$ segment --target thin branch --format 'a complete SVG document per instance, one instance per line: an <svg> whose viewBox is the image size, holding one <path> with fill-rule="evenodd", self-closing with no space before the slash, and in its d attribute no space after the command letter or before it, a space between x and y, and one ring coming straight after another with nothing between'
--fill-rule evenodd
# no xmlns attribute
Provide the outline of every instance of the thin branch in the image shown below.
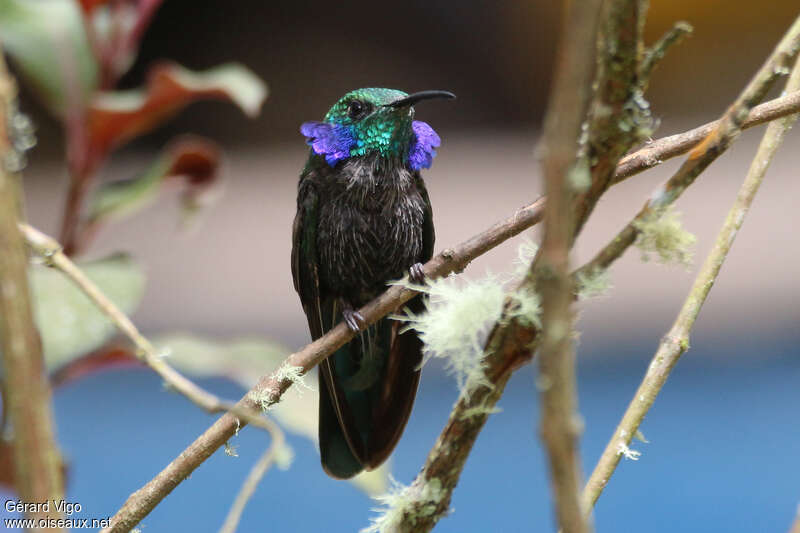
<svg viewBox="0 0 800 533"><path fill-rule="evenodd" d="M481 388L469 398L460 398L429 456L425 469L429 471L461 470L471 447L502 392L511 373L529 359L536 336L529 331L515 331L510 335L495 338L487 353L485 373L493 388ZM103 532L123 532L131 529L148 514L153 508L232 436L238 427L233 416L227 415L220 418L149 482L130 496L123 506L112 518L112 525ZM426 264L424 270L431 279L462 271L469 262L542 220L544 199L540 199L517 211L512 217L495 225L454 248L445 250ZM622 160L615 173L614 182L618 182L689 150L703 139L702 134L694 130L674 137L664 144L658 141ZM340 324L324 336L291 355L284 364L299 367L305 373L352 338L347 328ZM751 127L800 111L800 92L773 100L754 109L742 127ZM267 374L240 401L239 405L251 408L261 405L267 407L279 401L282 395L293 383L288 380L277 381ZM395 310L414 296L413 292L395 285L359 311L371 324ZM456 434L462 442L455 446L443 444L455 440ZM711 130L719 124L714 122L702 127Z"/></svg>
<svg viewBox="0 0 800 533"><path fill-rule="evenodd" d="M641 66L641 74L644 81L648 82L656 65L662 60L669 48L683 40L684 38L692 33L693 29L691 25L683 21L679 21L658 40L652 46L648 48L643 58Z"/></svg>
<svg viewBox="0 0 800 533"><path fill-rule="evenodd" d="M246 505L251 498L260 482L272 464L276 462L278 454L282 453L285 446L285 435L278 425L271 420L265 418L272 440L269 447L252 468L235 499L221 528L219 533L235 533Z"/></svg>
<svg viewBox="0 0 800 533"><path fill-rule="evenodd" d="M689 335L696 319L715 281L756 194L775 152L798 115L794 115L772 123L768 127L732 208L729 212L715 243L696 279L690 292L670 332L665 336L657 350L642 382L630 403L622 419L606 447L583 492L583 504L587 510L594 505L614 472L621 458L661 389L675 364L689 346ZM800 61L798 61L787 84L786 90L796 91L800 88Z"/></svg>
<svg viewBox="0 0 800 533"><path fill-rule="evenodd" d="M15 154L13 124L15 118L16 86L6 69L3 53L0 48L0 355L4 384L3 409L7 413L13 429L13 464L15 489L21 501L31 503L60 502L64 496L61 458L56 445L51 403L51 392L45 376L41 341L35 326L30 292L28 284L28 259L26 249L17 229L21 200L18 178L9 171L11 158ZM37 530L62 531L60 527L48 523L48 519L56 520L62 516L51 503L48 508L36 507L26 510L26 517L37 521Z"/></svg>
<svg viewBox="0 0 800 533"><path fill-rule="evenodd" d="M111 321L118 329L132 341L136 348L135 353L139 359L158 374L173 389L209 413L233 412L241 419L269 431L269 427L258 410L248 409L223 400L201 388L168 365L153 346L139 331L127 316L112 302L99 289L66 255L57 241L26 224L21 223L18 227L29 247L44 259L47 265L60 271L82 291Z"/></svg>
<svg viewBox="0 0 800 533"><path fill-rule="evenodd" d="M659 165L669 159L684 154L696 146L707 137L719 126L719 119L682 133L664 137L650 142L644 147L624 157L617 166L613 180L615 184L620 182L634 175ZM742 130L766 123L792 114L800 112L800 92L796 91L771 100L752 109L741 125Z"/></svg>

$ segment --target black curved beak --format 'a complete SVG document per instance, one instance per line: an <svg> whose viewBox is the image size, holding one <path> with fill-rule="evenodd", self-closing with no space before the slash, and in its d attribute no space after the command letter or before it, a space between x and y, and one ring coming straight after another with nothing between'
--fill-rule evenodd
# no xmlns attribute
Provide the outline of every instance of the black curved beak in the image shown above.
<svg viewBox="0 0 800 533"><path fill-rule="evenodd" d="M408 107L413 105L420 101L424 100L440 98L445 99L453 99L457 98L454 94L448 91L436 90L428 90L414 93L385 105L384 107L390 107L395 108Z"/></svg>

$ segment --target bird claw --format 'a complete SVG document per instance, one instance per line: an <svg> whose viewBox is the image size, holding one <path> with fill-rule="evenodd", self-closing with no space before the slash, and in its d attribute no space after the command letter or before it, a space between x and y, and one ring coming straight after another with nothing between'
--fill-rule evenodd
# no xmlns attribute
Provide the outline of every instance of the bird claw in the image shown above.
<svg viewBox="0 0 800 533"><path fill-rule="evenodd" d="M356 310L350 309L343 309L343 317L345 322L348 327L352 332L357 333L361 330L366 321L361 313Z"/></svg>
<svg viewBox="0 0 800 533"><path fill-rule="evenodd" d="M426 276L421 263L414 263L409 269L409 277L412 282L420 284L424 283L426 279Z"/></svg>

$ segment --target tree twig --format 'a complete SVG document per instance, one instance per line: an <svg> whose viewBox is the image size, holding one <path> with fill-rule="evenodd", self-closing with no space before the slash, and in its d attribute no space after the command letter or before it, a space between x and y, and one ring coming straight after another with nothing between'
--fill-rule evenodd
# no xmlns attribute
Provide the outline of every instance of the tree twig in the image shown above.
<svg viewBox="0 0 800 533"><path fill-rule="evenodd" d="M674 324L659 346L638 389L604 451L587 484L582 497L585 508L590 509L596 502L615 470L619 462L674 366L683 353L688 349L690 332L704 302L715 281L756 194L773 156L784 136L796 119L796 114L772 123L768 126L733 206L729 212L713 247L696 278L692 288ZM800 90L800 61L797 61L786 88L792 91Z"/></svg>
<svg viewBox="0 0 800 533"><path fill-rule="evenodd" d="M272 440L269 447L252 468L235 499L221 528L219 533L235 533L245 507L252 496L263 477L285 447L285 435L278 425L271 420L265 418Z"/></svg>
<svg viewBox="0 0 800 533"><path fill-rule="evenodd" d="M669 30L644 53L640 70L643 79L646 84L649 80L655 67L663 58L670 47L678 43L685 37L692 33L693 29L691 25L683 21L679 21Z"/></svg>
<svg viewBox="0 0 800 533"><path fill-rule="evenodd" d="M112 302L100 290L66 255L58 242L27 224L20 223L18 227L29 247L44 259L45 264L60 271L82 291L111 321L119 330L134 343L136 356L159 375L173 389L209 413L231 412L241 419L269 431L269 426L259 411L224 401L198 386L167 364L154 347L139 331L129 318Z"/></svg>
<svg viewBox="0 0 800 533"><path fill-rule="evenodd" d="M34 324L32 304L28 282L28 259L26 249L17 229L17 223L21 213L18 180L7 168L14 150L11 124L15 118L16 85L6 69L2 51L0 48L0 351L2 363L4 387L3 407L13 427L13 453L14 485L21 501L40 504L53 501L46 510L43 506L34 506L26 511L26 517L37 521L37 530L61 531L60 527L48 521L61 518L56 506L64 497L61 458L56 445L51 408L51 393L45 376L41 341Z"/></svg>

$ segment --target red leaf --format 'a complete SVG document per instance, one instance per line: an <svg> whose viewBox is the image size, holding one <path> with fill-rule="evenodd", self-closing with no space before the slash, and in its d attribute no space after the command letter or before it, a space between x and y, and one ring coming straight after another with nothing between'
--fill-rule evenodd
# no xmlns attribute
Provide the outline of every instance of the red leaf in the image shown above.
<svg viewBox="0 0 800 533"><path fill-rule="evenodd" d="M201 73L194 73L174 63L162 63L152 69L148 77L146 88L132 91L99 93L91 104L89 111L89 133L90 151L101 158L111 149L156 127L190 103L202 99L228 100L236 104L249 116L256 116L266 95L266 88L262 81L244 67L236 64L223 65Z"/></svg>
<svg viewBox="0 0 800 533"><path fill-rule="evenodd" d="M54 388L69 383L96 372L113 368L125 368L142 366L130 349L112 344L99 349L82 357L73 360L57 370L51 376L50 381Z"/></svg>

